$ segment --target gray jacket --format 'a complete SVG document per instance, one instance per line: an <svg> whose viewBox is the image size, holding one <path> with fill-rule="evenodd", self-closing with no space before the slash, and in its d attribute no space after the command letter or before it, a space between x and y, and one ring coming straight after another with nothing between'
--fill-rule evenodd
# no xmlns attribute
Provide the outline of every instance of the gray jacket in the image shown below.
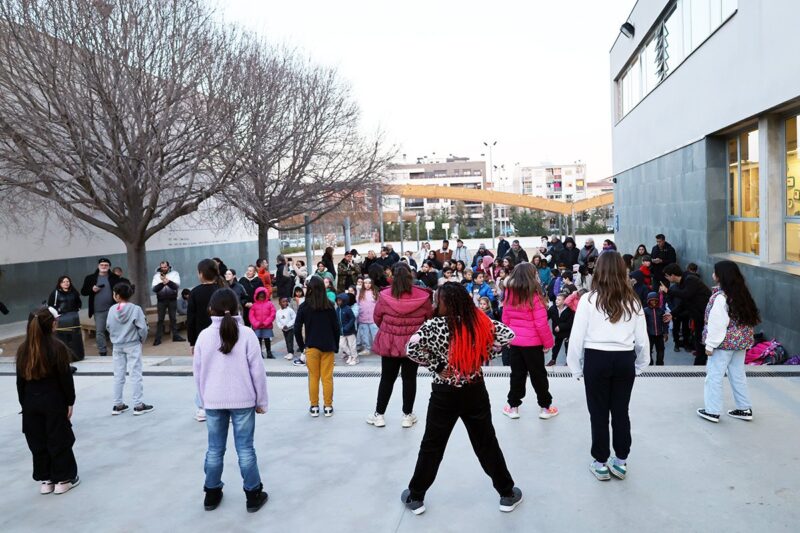
<svg viewBox="0 0 800 533"><path fill-rule="evenodd" d="M116 303L109 309L107 323L107 328L110 340L113 345L121 345L139 343L144 343L147 337L148 331L148 327L144 313L140 306L132 303Z"/></svg>

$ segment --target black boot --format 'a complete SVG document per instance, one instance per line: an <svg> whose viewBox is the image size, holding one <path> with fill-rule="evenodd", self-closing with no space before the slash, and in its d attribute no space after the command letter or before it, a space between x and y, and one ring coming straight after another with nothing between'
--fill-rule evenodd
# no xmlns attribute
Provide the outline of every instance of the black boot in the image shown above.
<svg viewBox="0 0 800 533"><path fill-rule="evenodd" d="M246 506L247 512L252 513L256 512L268 501L268 494L263 491L263 484L261 484L255 489L250 491L244 490L246 497Z"/></svg>
<svg viewBox="0 0 800 533"><path fill-rule="evenodd" d="M222 487L214 489L211 489L204 487L205 495L204 503L204 507L206 511L211 511L217 508L221 501L223 496Z"/></svg>

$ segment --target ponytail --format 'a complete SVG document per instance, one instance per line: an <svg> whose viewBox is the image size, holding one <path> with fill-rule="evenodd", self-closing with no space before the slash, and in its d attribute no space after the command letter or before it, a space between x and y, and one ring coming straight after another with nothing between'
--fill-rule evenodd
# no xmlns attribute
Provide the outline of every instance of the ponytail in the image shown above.
<svg viewBox="0 0 800 533"><path fill-rule="evenodd" d="M46 377L49 369L47 354L51 344L52 326L55 319L47 307L42 307L29 315L25 339L18 349L17 356L17 373L26 380L36 380Z"/></svg>
<svg viewBox="0 0 800 533"><path fill-rule="evenodd" d="M239 304L237 295L229 288L223 288L215 291L212 295L209 305L211 316L222 316L220 327L220 339L221 343L220 350L223 354L229 354L233 349L239 339L239 325L234 316L238 315L238 308Z"/></svg>

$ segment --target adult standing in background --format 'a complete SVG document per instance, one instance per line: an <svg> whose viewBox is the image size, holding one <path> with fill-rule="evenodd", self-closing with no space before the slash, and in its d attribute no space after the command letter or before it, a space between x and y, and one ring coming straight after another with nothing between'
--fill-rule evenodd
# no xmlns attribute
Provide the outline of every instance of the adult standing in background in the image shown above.
<svg viewBox="0 0 800 533"><path fill-rule="evenodd" d="M417 264L421 265L425 261L427 260L430 249L430 243L426 241L423 241L420 248L418 251L416 256L416 260Z"/></svg>
<svg viewBox="0 0 800 533"><path fill-rule="evenodd" d="M510 249L510 244L507 240L504 235L500 235L497 249L497 253L496 258L501 259L505 257Z"/></svg>
<svg viewBox="0 0 800 533"><path fill-rule="evenodd" d="M666 281L664 270L666 266L677 262L677 255L675 249L666 240L664 234L658 234L656 237L657 244L653 247L650 255L652 263L651 269L653 280L653 287L658 287Z"/></svg>
<svg viewBox="0 0 800 533"><path fill-rule="evenodd" d="M362 272L368 272L371 265L377 263L379 259L378 258L373 250L368 250L367 255L363 262L361 266ZM410 252L405 252L408 253Z"/></svg>
<svg viewBox="0 0 800 533"><path fill-rule="evenodd" d="M590 263L595 263L599 255L599 251L595 247L594 239L590 237L585 239L584 247L579 251L578 262L581 267Z"/></svg>
<svg viewBox="0 0 800 533"><path fill-rule="evenodd" d="M332 281L335 281L336 272L336 268L334 263L333 256L334 248L329 246L330 247L326 247L321 259L321 262L325 265L327 272L331 274Z"/></svg>
<svg viewBox="0 0 800 533"><path fill-rule="evenodd" d="M439 263L443 265L446 261L449 262L452 258L453 254L453 250L449 246L449 242L446 238L442 242L442 246L440 250L436 251L436 259Z"/></svg>
<svg viewBox="0 0 800 533"><path fill-rule="evenodd" d="M269 266L267 259L262 258L258 258L256 263L257 269L257 273L262 283L262 285L267 291L269 298L271 298L272 294L272 277L268 270Z"/></svg>
<svg viewBox="0 0 800 533"><path fill-rule="evenodd" d="M256 289L264 286L260 278L257 274L257 270L255 265L249 265L244 276L240 278L239 283L244 290L245 296L242 300L243 311L241 316L245 325L249 327L250 326L249 315L249 310L253 304Z"/></svg>
<svg viewBox="0 0 800 533"><path fill-rule="evenodd" d="M96 329L96 342L99 356L107 356L108 351L107 340L107 323L108 311L114 303L112 290L115 285L120 282L120 278L110 271L111 263L108 258L100 258L95 272L85 277L81 292L82 296L88 296L88 317L94 318Z"/></svg>
<svg viewBox="0 0 800 533"><path fill-rule="evenodd" d="M711 290L699 277L689 273L685 274L677 264L673 263L663 268L663 274L671 285L669 288L665 282L661 282L659 290L669 296L679 298L681 302L681 307L688 315L694 326L694 352L695 358L694 365L701 366L706 364L707 358L700 333L703 327L706 307L712 294Z"/></svg>
<svg viewBox="0 0 800 533"><path fill-rule="evenodd" d="M469 251L460 238L457 241L457 245L454 251L453 250L452 260L456 261L460 260L466 262L470 260Z"/></svg>
<svg viewBox="0 0 800 533"><path fill-rule="evenodd" d="M515 239L512 243L509 252L505 255L512 257L515 265L517 265L523 262L528 262L529 260L528 256L526 252L521 246L519 240Z"/></svg>
<svg viewBox="0 0 800 533"><path fill-rule="evenodd" d="M278 298L291 298L293 289L295 284L293 272L291 268L290 258L288 261L283 254L279 254L276 259L276 269L275 284L277 288L277 294Z"/></svg>
<svg viewBox="0 0 800 533"><path fill-rule="evenodd" d="M352 251L346 251L343 259L338 263L337 280L337 289L339 293L345 292L349 286L355 286L359 273L359 269L353 258Z"/></svg>
<svg viewBox="0 0 800 533"><path fill-rule="evenodd" d="M69 276L64 275L59 278L55 290L47 297L47 305L55 309L58 313L58 327L56 331L56 337L64 343L70 349L73 362L83 360L85 355L83 342L80 329L79 313L82 303L78 292Z"/></svg>
<svg viewBox="0 0 800 533"><path fill-rule="evenodd" d="M170 326L173 342L182 342L186 340L179 335L176 323L177 307L177 301L181 281L179 273L173 269L168 261L162 261L153 278L151 285L152 291L157 295L157 324L156 333L153 345L156 346L161 344L162 336L164 332L164 324L165 316L168 311L170 322Z"/></svg>
<svg viewBox="0 0 800 533"><path fill-rule="evenodd" d="M567 237L564 241L563 248L556 258L554 257L553 263L555 267L562 262L570 272L573 270L573 266L579 264L579 255L580 251L577 249L575 241L572 237Z"/></svg>
<svg viewBox="0 0 800 533"><path fill-rule="evenodd" d="M388 263L384 266L392 266L400 261L400 257L398 253L393 249L393 245L389 243L386 244Z"/></svg>
<svg viewBox="0 0 800 533"><path fill-rule="evenodd" d="M489 251L483 243L480 243L478 249L474 255L470 264L473 271L479 267L483 262L483 258L487 256L494 257L491 251ZM503 257L498 256L499 259Z"/></svg>
<svg viewBox="0 0 800 533"><path fill-rule="evenodd" d="M229 269L225 272L224 277L226 286L232 290L236 295L240 305L240 312L244 308L244 304L247 299L247 294L243 286L238 282L236 270L232 269Z"/></svg>

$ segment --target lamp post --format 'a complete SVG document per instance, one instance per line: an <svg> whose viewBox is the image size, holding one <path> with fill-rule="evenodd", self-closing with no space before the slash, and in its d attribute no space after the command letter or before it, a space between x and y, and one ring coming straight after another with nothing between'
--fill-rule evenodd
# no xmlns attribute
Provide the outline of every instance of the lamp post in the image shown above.
<svg viewBox="0 0 800 533"><path fill-rule="evenodd" d="M484 141L483 143L489 150L489 170L491 174L492 182L493 184L493 147L498 143L495 139L491 144ZM496 242L494 208L494 202L491 205L491 218L492 240L492 249L496 249ZM486 190L486 178L484 172L483 185L483 189Z"/></svg>

